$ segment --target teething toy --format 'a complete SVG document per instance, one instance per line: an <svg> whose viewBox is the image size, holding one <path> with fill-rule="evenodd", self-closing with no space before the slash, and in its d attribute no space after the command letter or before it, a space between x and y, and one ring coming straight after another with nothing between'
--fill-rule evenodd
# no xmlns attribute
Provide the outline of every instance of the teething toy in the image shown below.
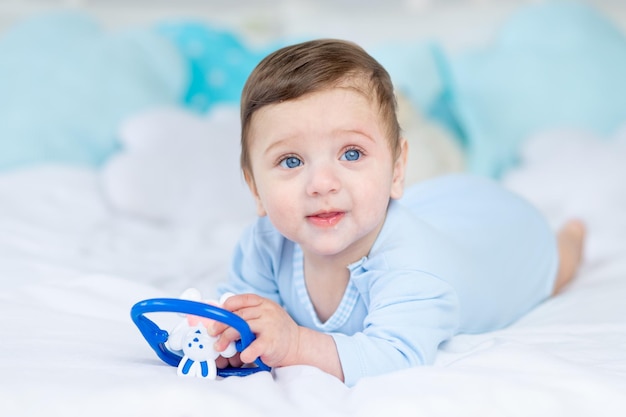
<svg viewBox="0 0 626 417"><path fill-rule="evenodd" d="M184 292L181 299L167 298L148 299L137 303L131 308L131 317L146 340L162 361L178 368L177 373L181 376L193 376L214 380L217 376L224 377L237 375L242 376L271 369L258 358L254 361L254 366L238 368L232 367L217 369L215 360L218 356L231 357L242 351L254 341L255 337L245 321L233 313L209 302L200 302L200 294L195 288ZM208 323L206 319L222 322L234 328L239 332L241 339L231 345L223 352L219 353L212 348L216 339L208 334L206 327ZM170 332L162 329L145 315L159 312L174 312L186 317ZM228 295L219 300L221 305Z"/></svg>

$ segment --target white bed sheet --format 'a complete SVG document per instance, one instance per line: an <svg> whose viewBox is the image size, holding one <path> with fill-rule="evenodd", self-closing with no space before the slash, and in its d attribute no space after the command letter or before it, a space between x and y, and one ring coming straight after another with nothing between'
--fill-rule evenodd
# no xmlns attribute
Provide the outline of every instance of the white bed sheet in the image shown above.
<svg viewBox="0 0 626 417"><path fill-rule="evenodd" d="M414 416L562 416L621 415L626 411L626 202L626 135L610 142L588 137L580 132L550 132L527 144L524 164L505 179L505 183L533 200L556 226L565 218L577 214L589 223L590 232L585 263L576 281L562 294L548 301L507 329L480 335L460 335L443 346L435 366L416 368L365 379L350 390L331 377L311 367L295 366L239 378L210 381L178 378L175 369L160 362L130 320L129 309L136 301L157 296L176 296L190 284L209 292L225 272L231 246L251 214L243 208L224 222L217 218L207 224L192 224L152 219L112 210L101 172L61 166L43 166L0 175L0 412L1 416L197 416L221 413L256 416L308 415L343 416L409 415Z"/></svg>

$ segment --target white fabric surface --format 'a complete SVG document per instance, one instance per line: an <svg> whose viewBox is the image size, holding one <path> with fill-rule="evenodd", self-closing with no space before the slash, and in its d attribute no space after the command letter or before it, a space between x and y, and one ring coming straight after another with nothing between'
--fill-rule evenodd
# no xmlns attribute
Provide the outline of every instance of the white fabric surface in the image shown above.
<svg viewBox="0 0 626 417"><path fill-rule="evenodd" d="M150 175L156 181L193 179L192 187L206 187L208 199L187 200L174 193L175 202L162 201L164 209L156 216L112 202L111 196L122 187L132 190L132 178L122 175L115 180L110 171L97 172L60 166L41 167L0 175L0 416L196 416L207 415L294 416L367 416L390 415L433 416L562 416L621 415L626 408L626 220L626 141L623 136L607 142L579 132L548 132L527 144L523 164L503 181L535 202L557 227L568 216L580 216L590 224L587 257L577 280L563 293L547 302L507 329L486 334L458 336L442 347L435 366L410 369L360 381L352 390L312 367L296 366L246 377L211 381L178 378L175 368L162 364L131 322L128 311L136 301L157 296L176 296L190 285L207 294L224 276L233 243L252 215L245 206L227 204L228 196L215 196L225 177L207 172L200 178L178 171L176 163L163 163ZM204 214L185 206L200 201L221 208Z"/></svg>

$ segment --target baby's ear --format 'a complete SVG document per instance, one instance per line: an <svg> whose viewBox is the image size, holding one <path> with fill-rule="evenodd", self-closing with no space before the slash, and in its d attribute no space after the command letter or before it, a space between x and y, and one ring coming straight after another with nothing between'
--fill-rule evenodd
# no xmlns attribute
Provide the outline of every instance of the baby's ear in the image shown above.
<svg viewBox="0 0 626 417"><path fill-rule="evenodd" d="M262 201L259 194L255 183L251 173L247 170L244 170L244 178L254 198L256 205L257 211L257 215L261 217L265 216L267 214L263 206Z"/></svg>
<svg viewBox="0 0 626 417"><path fill-rule="evenodd" d="M390 193L390 197L394 199L398 199L402 197L404 191L405 175L408 153L408 141L404 138L400 138L400 151L394 163L393 172L393 176L391 188Z"/></svg>

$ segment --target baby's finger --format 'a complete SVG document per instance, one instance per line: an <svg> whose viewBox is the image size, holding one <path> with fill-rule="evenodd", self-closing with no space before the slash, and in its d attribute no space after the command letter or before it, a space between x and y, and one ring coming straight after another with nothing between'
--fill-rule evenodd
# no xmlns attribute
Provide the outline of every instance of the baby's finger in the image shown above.
<svg viewBox="0 0 626 417"><path fill-rule="evenodd" d="M236 367L238 368L243 366L244 364L244 362L240 359L240 355L236 355L233 357L228 359L230 366Z"/></svg>
<svg viewBox="0 0 626 417"><path fill-rule="evenodd" d="M260 309L256 308L243 308L238 310L234 311L234 315L235 314L250 324L249 320L254 320L259 318L261 313ZM217 321L213 321L207 328L208 333L212 336L216 337L223 333L229 326L222 322Z"/></svg>
<svg viewBox="0 0 626 417"><path fill-rule="evenodd" d="M229 364L229 359L225 358L221 356L218 356L215 361L216 365L216 366L218 369L222 369L228 366Z"/></svg>
<svg viewBox="0 0 626 417"><path fill-rule="evenodd" d="M225 358L221 356L219 356L216 360L216 366L221 369L225 368L229 366L237 368L241 367L244 363L240 358L239 355L236 355L230 358Z"/></svg>
<svg viewBox="0 0 626 417"><path fill-rule="evenodd" d="M227 348L230 343L240 339L240 335L238 331L231 327L229 327L223 331L214 345L215 350L219 352L223 351Z"/></svg>
<svg viewBox="0 0 626 417"><path fill-rule="evenodd" d="M263 300L263 298L255 294L241 294L239 295L234 295L228 298L224 303L222 307L230 311L236 311L244 308L257 306L261 304Z"/></svg>
<svg viewBox="0 0 626 417"><path fill-rule="evenodd" d="M216 337L220 335L229 327L227 324L218 321L214 321L207 326L207 331L211 336Z"/></svg>
<svg viewBox="0 0 626 417"><path fill-rule="evenodd" d="M252 363L258 358L262 356L263 350L262 344L257 339L241 352L240 359L245 363ZM274 366L267 362L266 363L264 358L260 358L265 362L265 364L269 366Z"/></svg>

